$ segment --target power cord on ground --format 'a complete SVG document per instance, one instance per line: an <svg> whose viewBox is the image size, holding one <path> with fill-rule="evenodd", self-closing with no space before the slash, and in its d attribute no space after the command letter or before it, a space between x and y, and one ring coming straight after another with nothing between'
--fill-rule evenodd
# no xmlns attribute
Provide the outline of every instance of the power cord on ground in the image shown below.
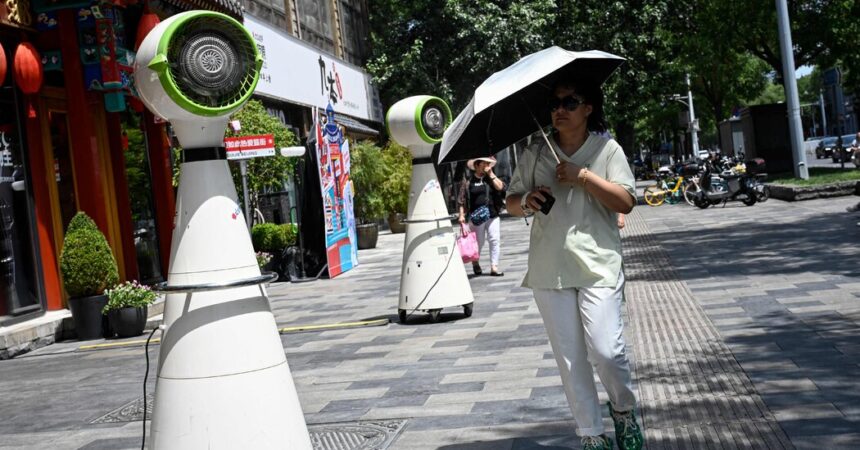
<svg viewBox="0 0 860 450"><path fill-rule="evenodd" d="M160 325L152 330L147 339L145 346L146 369L143 384L143 412L142 427L143 431L142 435L141 450L145 450L146 432L146 424L147 402L147 388L148 374L150 366L148 348L151 340L156 331L163 330L164 325Z"/></svg>
<svg viewBox="0 0 860 450"><path fill-rule="evenodd" d="M454 253L456 249L457 242L456 241L456 235L455 233L454 245L448 253L449 257L445 267L441 272L438 277L428 290L425 295L419 303L407 314L406 319L407 321L413 313L417 311L426 300L429 296L432 291L447 271L450 265L450 261L454 259Z"/></svg>

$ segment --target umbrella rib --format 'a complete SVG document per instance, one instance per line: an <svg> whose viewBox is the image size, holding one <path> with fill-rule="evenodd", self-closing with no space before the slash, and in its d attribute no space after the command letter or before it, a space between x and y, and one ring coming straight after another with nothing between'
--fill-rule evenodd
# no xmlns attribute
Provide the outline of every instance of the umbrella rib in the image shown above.
<svg viewBox="0 0 860 450"><path fill-rule="evenodd" d="M488 120L486 132L486 137L489 149L492 149L493 147L492 143L492 139L490 131L493 120L495 108L495 104L490 110L490 116Z"/></svg>
<svg viewBox="0 0 860 450"><path fill-rule="evenodd" d="M557 163L560 164L561 162L559 158L549 140L546 134L538 121L531 110L528 104L522 96L520 97L526 108L539 130L546 143Z"/></svg>

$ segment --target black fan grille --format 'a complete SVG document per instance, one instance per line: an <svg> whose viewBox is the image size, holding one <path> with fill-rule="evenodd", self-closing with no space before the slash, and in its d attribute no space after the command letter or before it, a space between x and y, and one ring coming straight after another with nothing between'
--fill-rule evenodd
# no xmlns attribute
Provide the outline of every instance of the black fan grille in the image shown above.
<svg viewBox="0 0 860 450"><path fill-rule="evenodd" d="M171 76L182 95L199 105L211 108L219 108L232 105L242 100L253 87L256 73L254 44L243 30L237 28L233 23L221 18L209 16L190 19L171 39L168 51L168 58Z"/></svg>

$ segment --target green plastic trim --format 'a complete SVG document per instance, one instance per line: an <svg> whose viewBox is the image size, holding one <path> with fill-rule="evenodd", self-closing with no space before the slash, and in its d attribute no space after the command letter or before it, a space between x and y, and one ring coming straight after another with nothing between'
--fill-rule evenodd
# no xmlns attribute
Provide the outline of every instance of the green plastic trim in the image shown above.
<svg viewBox="0 0 860 450"><path fill-rule="evenodd" d="M420 137L429 144L435 144L441 142L443 138L435 139L426 134L425 130L423 128L421 118L421 113L427 103L433 103L441 108L446 115L447 120L444 126L445 129L450 125L452 118L451 110L445 101L440 98L432 96L425 96L424 98L420 99L415 109L415 115L414 117L416 130L417 130Z"/></svg>
<svg viewBox="0 0 860 450"><path fill-rule="evenodd" d="M191 113L207 117L213 117L225 115L246 101L251 97L259 81L260 69L263 63L263 59L250 33L241 23L231 17L224 14L210 11L197 10L180 14L167 28L157 44L156 56L146 65L159 75L159 80L166 94L180 107ZM167 52L175 34L185 22L207 16L219 18L231 23L243 31L254 50L254 59L256 71L251 87L246 94L231 104L219 107L212 107L201 105L182 95L174 80L168 65Z"/></svg>

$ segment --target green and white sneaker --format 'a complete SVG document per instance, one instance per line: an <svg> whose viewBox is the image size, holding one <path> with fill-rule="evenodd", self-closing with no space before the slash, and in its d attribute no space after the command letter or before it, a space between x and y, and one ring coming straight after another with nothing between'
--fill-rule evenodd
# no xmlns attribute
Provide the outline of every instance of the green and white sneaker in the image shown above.
<svg viewBox="0 0 860 450"><path fill-rule="evenodd" d="M612 450L612 440L605 435L598 436L585 436L581 438L581 442L583 450Z"/></svg>
<svg viewBox="0 0 860 450"><path fill-rule="evenodd" d="M633 410L626 412L618 412L614 410L610 401L608 405L611 417L614 423L615 434L619 450L641 450L643 446L644 440L641 429L638 424Z"/></svg>

